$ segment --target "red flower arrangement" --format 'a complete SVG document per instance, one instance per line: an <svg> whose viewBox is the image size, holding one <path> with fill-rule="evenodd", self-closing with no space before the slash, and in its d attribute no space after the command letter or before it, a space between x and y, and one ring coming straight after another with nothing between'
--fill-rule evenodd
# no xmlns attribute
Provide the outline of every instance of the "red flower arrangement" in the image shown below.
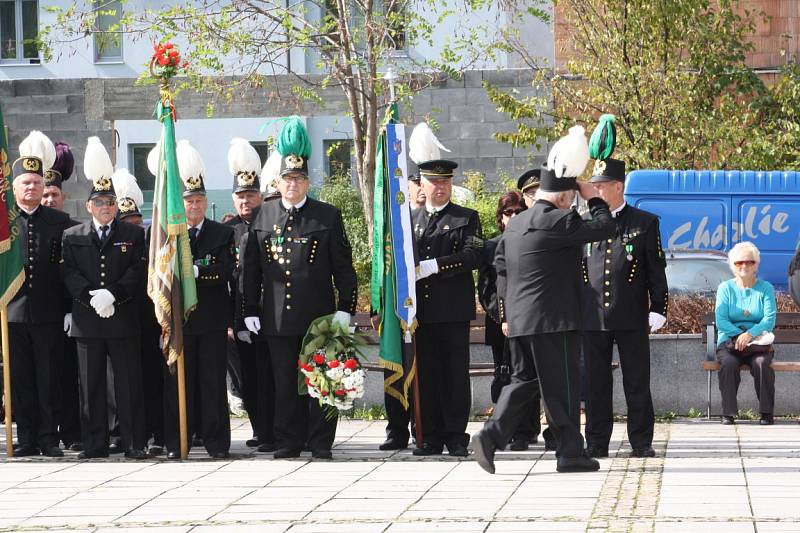
<svg viewBox="0 0 800 533"><path fill-rule="evenodd" d="M178 74L179 70L187 70L189 66L189 61L181 61L181 54L174 44L168 42L166 43L159 43L153 45L154 52L151 58L150 65L150 70L153 77L160 79L163 83L167 81Z"/></svg>

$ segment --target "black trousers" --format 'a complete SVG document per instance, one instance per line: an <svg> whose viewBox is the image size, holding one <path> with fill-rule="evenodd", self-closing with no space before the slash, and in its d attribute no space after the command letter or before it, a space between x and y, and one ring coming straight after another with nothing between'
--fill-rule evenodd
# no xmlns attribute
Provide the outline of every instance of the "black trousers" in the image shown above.
<svg viewBox="0 0 800 533"><path fill-rule="evenodd" d="M280 449L302 450L306 443L311 450L330 450L333 445L338 417L338 412L331 408L323 409L317 400L307 395L300 395L298 391L299 371L297 363L302 341L301 336L267 336L266 340L268 351L267 358L272 364L275 386L275 399L276 407L274 419L274 432L276 447Z"/></svg>
<svg viewBox="0 0 800 533"><path fill-rule="evenodd" d="M513 439L522 439L530 441L537 439L541 429L541 422L540 403L541 397L538 386L535 391L536 397L530 411L529 416L523 418L513 436ZM510 346L506 339L504 338L490 344L492 352L496 375L500 367L506 360L513 373L513 366L510 353Z"/></svg>
<svg viewBox="0 0 800 533"><path fill-rule="evenodd" d="M256 398L255 419L253 423L254 431L260 443L275 443L275 434L274 430L276 402L275 395L275 375L268 345L258 337L251 335L254 340L252 349L254 353L254 359L256 366Z"/></svg>
<svg viewBox="0 0 800 533"><path fill-rule="evenodd" d="M421 421L424 442L435 446L460 444L466 446L469 439L466 429L471 408L471 391L469 373L469 322L420 324L416 330L417 360L420 384Z"/></svg>
<svg viewBox="0 0 800 533"><path fill-rule="evenodd" d="M59 381L60 391L60 400L57 407L58 436L66 447L81 441L80 408L77 349L75 339L64 335L63 356Z"/></svg>
<svg viewBox="0 0 800 533"><path fill-rule="evenodd" d="M57 422L57 403L60 398L60 377L63 348L63 332L61 324L33 324L11 322L9 326L9 338L12 402L17 425L18 441L20 445L46 448L58 445Z"/></svg>
<svg viewBox="0 0 800 533"><path fill-rule="evenodd" d="M239 382L245 410L247 411L253 434L261 440L258 434L258 422L259 418L258 409L258 371L257 360L258 354L263 352L266 348L266 344L262 342L259 344L257 337L251 334L254 343L249 344L236 339L233 346L229 346L229 349L235 349L237 354L239 370Z"/></svg>
<svg viewBox="0 0 800 533"><path fill-rule="evenodd" d="M638 330L592 331L583 331L583 346L588 382L588 392L585 433L587 444L602 447L608 447L613 427L613 372L611 367L614 340L617 344L627 407L627 429L629 442L634 449L650 447L652 443L655 419L650 387L650 355L649 338L647 328Z"/></svg>
<svg viewBox="0 0 800 533"><path fill-rule="evenodd" d="M580 347L580 334L575 331L564 332L539 334L509 338L513 371L511 383L503 388L492 416L485 425L485 430L497 448L504 448L523 419L528 416L536 401L536 389L539 389L560 457L577 457L583 454L584 442L580 430L580 376L579 369Z"/></svg>
<svg viewBox="0 0 800 533"><path fill-rule="evenodd" d="M121 445L124 450L142 450L146 444L144 406L142 395L141 360L140 343L138 337L108 339L100 338L76 338L80 386L81 408L81 420L84 450L90 453L107 453L109 436L107 378L107 359L112 363L114 381L114 395L116 403L116 415L120 429Z"/></svg>
<svg viewBox="0 0 800 533"><path fill-rule="evenodd" d="M721 364L718 378L722 401L722 412L724 416L737 416L738 412L737 395L741 379L740 365L745 364L749 365L759 403L759 412L763 414L772 414L774 409L775 387L775 371L770 367L774 354L769 353L745 355L740 352L721 347L717 349L716 355Z"/></svg>
<svg viewBox="0 0 800 533"><path fill-rule="evenodd" d="M153 332L143 331L141 343L142 378L146 428L146 438L148 442L152 437L153 445L162 446L164 442L164 374L167 368L166 362L159 344L159 332Z"/></svg>
<svg viewBox="0 0 800 533"><path fill-rule="evenodd" d="M184 337L184 343L187 425L191 447L192 432L202 436L205 447L209 454L228 451L230 447L230 420L228 413L226 378L227 354L226 350L227 330L219 330L197 335L187 333ZM165 443L169 451L180 452L179 418L177 375L172 375L164 364L164 429Z"/></svg>

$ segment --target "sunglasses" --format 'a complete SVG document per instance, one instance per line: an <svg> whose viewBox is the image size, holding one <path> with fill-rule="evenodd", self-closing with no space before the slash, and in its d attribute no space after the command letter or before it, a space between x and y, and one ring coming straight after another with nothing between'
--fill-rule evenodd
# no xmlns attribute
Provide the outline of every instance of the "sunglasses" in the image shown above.
<svg viewBox="0 0 800 533"><path fill-rule="evenodd" d="M511 208L507 208L502 211L502 214L509 217L516 215L522 212L524 210L522 209L516 208L518 209Z"/></svg>
<svg viewBox="0 0 800 533"><path fill-rule="evenodd" d="M754 265L757 262L753 260L743 260L741 261L735 261L733 262L734 266L738 267L745 266L745 265L750 266Z"/></svg>
<svg viewBox="0 0 800 533"><path fill-rule="evenodd" d="M94 198L90 201L94 207L110 207L115 205L115 200L113 199Z"/></svg>

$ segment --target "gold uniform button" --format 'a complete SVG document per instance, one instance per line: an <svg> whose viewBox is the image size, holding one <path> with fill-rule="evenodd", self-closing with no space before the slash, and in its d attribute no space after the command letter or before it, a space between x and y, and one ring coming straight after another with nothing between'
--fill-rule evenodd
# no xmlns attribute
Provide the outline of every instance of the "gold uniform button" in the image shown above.
<svg viewBox="0 0 800 533"><path fill-rule="evenodd" d="M286 297L287 299L291 299L291 294L287 294Z"/></svg>
<svg viewBox="0 0 800 533"><path fill-rule="evenodd" d="M605 285L608 286L610 285L610 281L605 281Z"/></svg>
<svg viewBox="0 0 800 533"><path fill-rule="evenodd" d="M610 248L606 250L606 253L610 253L612 252L612 248L611 250Z"/></svg>
<svg viewBox="0 0 800 533"><path fill-rule="evenodd" d="M286 287L291 287L291 282L286 282Z"/></svg>
<svg viewBox="0 0 800 533"><path fill-rule="evenodd" d="M608 296L606 297L610 296L610 292L605 292L605 294L604 292L605 296Z"/></svg>
<svg viewBox="0 0 800 533"><path fill-rule="evenodd" d="M605 274L610 274L610 270L605 270Z"/></svg>
<svg viewBox="0 0 800 533"><path fill-rule="evenodd" d="M101 257L101 259L105 259L105 255L101 255L100 259Z"/></svg>
<svg viewBox="0 0 800 533"><path fill-rule="evenodd" d="M613 241L612 239L608 239L607 241L608 243L612 243Z"/></svg>
<svg viewBox="0 0 800 533"><path fill-rule="evenodd" d="M611 305L607 302L605 302L604 305L605 307L609 307Z"/></svg>
<svg viewBox="0 0 800 533"><path fill-rule="evenodd" d="M288 228L287 226L287 231L292 231L292 227L290 225Z"/></svg>
<svg viewBox="0 0 800 533"><path fill-rule="evenodd" d="M605 261L607 264L611 262L611 261L610 259L606 259L606 261Z"/></svg>
<svg viewBox="0 0 800 533"><path fill-rule="evenodd" d="M104 286L105 282L104 284L104 281L101 281L100 284L102 286Z"/></svg>
<svg viewBox="0 0 800 533"><path fill-rule="evenodd" d="M285 273L287 276L290 275L290 271L288 270L286 271L285 272Z"/></svg>
<svg viewBox="0 0 800 533"><path fill-rule="evenodd" d="M105 275L105 273L103 272L100 273L101 277L104 277Z"/></svg>
<svg viewBox="0 0 800 533"><path fill-rule="evenodd" d="M291 305L288 305L287 303L286 308L287 310L291 310Z"/></svg>

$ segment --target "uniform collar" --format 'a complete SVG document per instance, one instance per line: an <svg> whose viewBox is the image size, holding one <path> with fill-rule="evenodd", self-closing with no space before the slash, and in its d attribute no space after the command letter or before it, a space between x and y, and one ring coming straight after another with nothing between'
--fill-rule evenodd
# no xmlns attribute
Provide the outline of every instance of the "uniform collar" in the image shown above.
<svg viewBox="0 0 800 533"><path fill-rule="evenodd" d="M425 206L425 210L428 215L431 215L443 211L449 206L450 202L449 201L440 207L436 207L430 206L426 204Z"/></svg>
<svg viewBox="0 0 800 533"><path fill-rule="evenodd" d="M18 206L21 212L22 216L27 217L25 218L32 216L39 211L40 206L36 206L32 211L27 211L23 206L18 204Z"/></svg>
<svg viewBox="0 0 800 533"><path fill-rule="evenodd" d="M303 200L298 203L294 205L293 205L288 202L282 197L281 200L281 204L286 211L289 211L291 208L300 209L305 205L308 199L307 195Z"/></svg>
<svg viewBox="0 0 800 533"><path fill-rule="evenodd" d="M617 208L611 211L611 214L612 218L616 218L622 210L626 207L627 203L623 199L623 203Z"/></svg>
<svg viewBox="0 0 800 533"><path fill-rule="evenodd" d="M205 219L204 217L196 226L189 226L189 229L194 228L192 227L196 228L198 233L202 230L202 227L204 223Z"/></svg>

